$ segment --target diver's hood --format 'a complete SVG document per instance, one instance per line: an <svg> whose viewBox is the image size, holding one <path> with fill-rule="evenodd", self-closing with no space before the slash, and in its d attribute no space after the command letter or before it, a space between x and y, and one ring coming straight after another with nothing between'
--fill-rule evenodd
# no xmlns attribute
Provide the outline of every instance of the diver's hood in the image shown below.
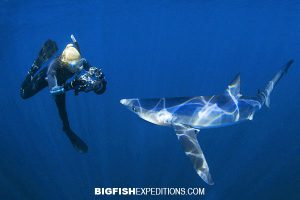
<svg viewBox="0 0 300 200"><path fill-rule="evenodd" d="M74 44L68 44L63 51L60 58L63 63L66 63L71 65L75 65L81 60L81 56L79 52L73 45Z"/></svg>

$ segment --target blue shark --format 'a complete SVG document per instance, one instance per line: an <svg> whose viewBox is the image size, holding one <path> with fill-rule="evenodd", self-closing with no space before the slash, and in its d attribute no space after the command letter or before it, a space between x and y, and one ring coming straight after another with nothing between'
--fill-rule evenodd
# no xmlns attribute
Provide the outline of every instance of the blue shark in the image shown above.
<svg viewBox="0 0 300 200"><path fill-rule="evenodd" d="M246 97L240 93L240 74L236 75L232 82L228 86L224 93L220 95L188 97L164 98L157 98L141 99L137 98L131 99L123 99L119 102L124 105L139 116L140 118L157 125L172 127L175 131L178 138L181 143L186 154L192 162L194 168L199 176L209 185L213 185L214 183L209 171L209 167L206 160L203 152L197 140L197 133L202 129L229 126L243 121L252 120L255 113L262 108L263 105L270 106L270 95L277 83L287 72L294 60L291 60L283 66L283 67L261 91L258 91L257 95L253 97Z"/></svg>

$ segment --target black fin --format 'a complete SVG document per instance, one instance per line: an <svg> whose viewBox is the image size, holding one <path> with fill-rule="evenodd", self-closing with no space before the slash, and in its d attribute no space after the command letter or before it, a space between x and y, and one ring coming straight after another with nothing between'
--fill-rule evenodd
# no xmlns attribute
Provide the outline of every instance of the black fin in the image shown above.
<svg viewBox="0 0 300 200"><path fill-rule="evenodd" d="M80 138L70 129L65 129L67 130L64 130L71 142L74 148L81 153L87 153L88 151L88 145Z"/></svg>
<svg viewBox="0 0 300 200"><path fill-rule="evenodd" d="M42 63L45 62L55 54L58 50L58 49L57 45L55 41L49 39L49 40L46 41L43 46L39 53L38 58L37 60Z"/></svg>

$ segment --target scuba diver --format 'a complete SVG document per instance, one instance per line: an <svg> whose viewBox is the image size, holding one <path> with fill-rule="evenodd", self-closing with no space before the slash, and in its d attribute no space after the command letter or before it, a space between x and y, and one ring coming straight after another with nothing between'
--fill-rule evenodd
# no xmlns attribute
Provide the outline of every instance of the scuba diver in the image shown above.
<svg viewBox="0 0 300 200"><path fill-rule="evenodd" d="M67 91L74 90L74 94L77 95L81 92L88 92L93 91L99 95L105 92L107 83L104 76L103 72L99 69L90 65L85 58L82 58L78 43L73 35L71 35L72 43L67 45L60 56L53 59L48 66L41 68L58 50L56 43L51 40L47 40L40 51L37 59L33 63L21 86L20 94L23 99L27 99L33 96L48 86L51 94L54 98L59 114L63 124L63 129L72 144L73 144L74 148L83 153L87 152L88 147L73 131L70 126L66 109L65 94ZM74 78L71 81L67 82L70 78Z"/></svg>

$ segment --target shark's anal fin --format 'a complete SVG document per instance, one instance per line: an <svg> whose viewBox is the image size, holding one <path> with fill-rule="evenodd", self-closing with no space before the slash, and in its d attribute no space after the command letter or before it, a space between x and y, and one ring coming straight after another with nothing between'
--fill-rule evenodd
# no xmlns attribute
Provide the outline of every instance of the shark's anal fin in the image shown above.
<svg viewBox="0 0 300 200"><path fill-rule="evenodd" d="M197 129L191 128L179 125L175 125L177 126L174 126L175 131L178 138L181 143L186 154L190 159L197 173L207 184L211 185L215 184L214 183L211 176L209 172L209 168L204 155L198 142L197 137L197 133L200 131Z"/></svg>

